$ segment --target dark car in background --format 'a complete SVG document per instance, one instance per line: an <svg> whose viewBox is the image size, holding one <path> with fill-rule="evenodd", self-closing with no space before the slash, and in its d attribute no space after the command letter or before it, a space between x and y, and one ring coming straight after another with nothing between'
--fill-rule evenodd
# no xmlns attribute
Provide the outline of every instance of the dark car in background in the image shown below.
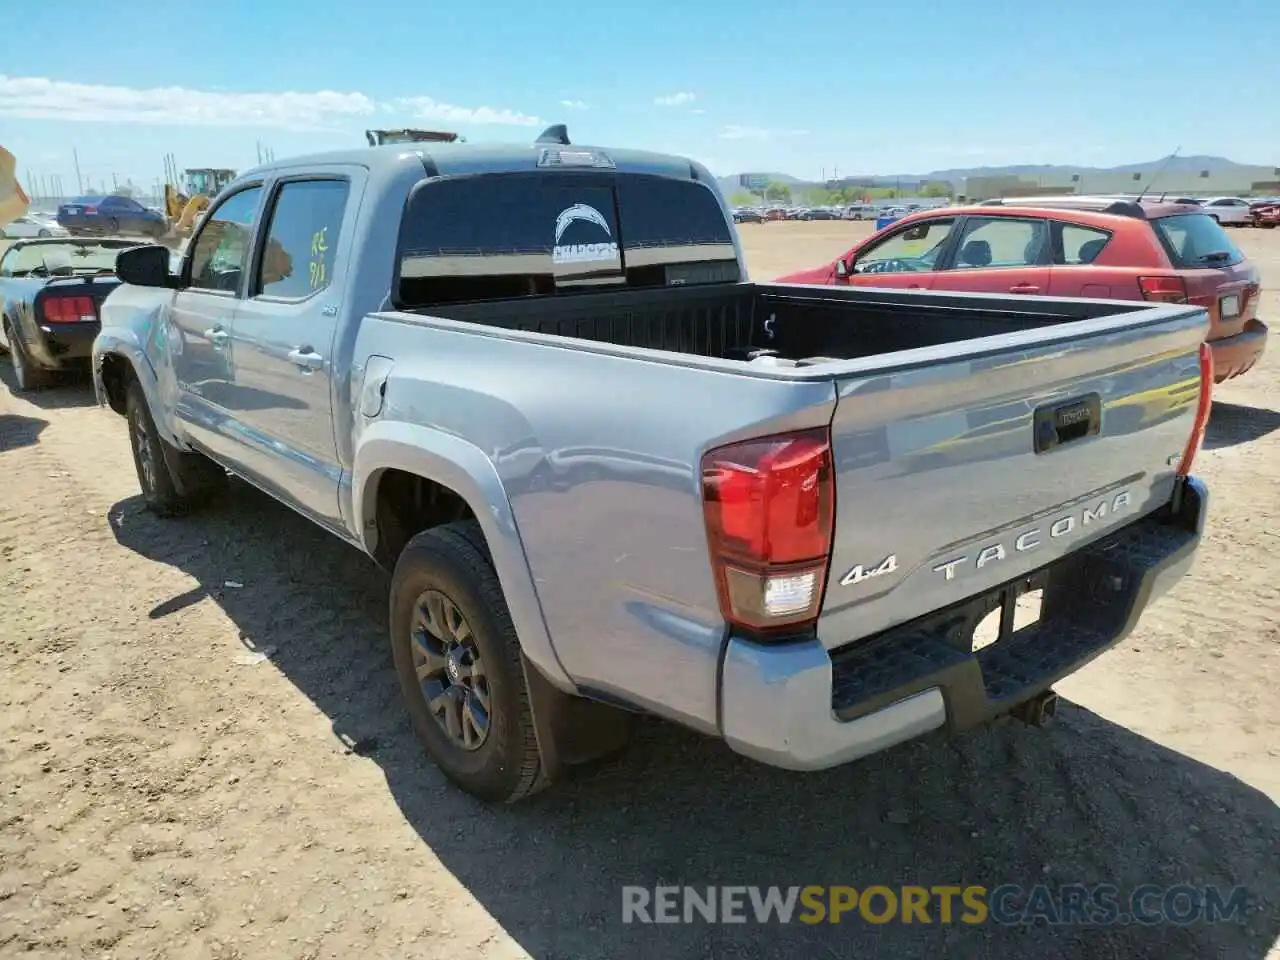
<svg viewBox="0 0 1280 960"><path fill-rule="evenodd" d="M733 219L735 223L760 223L765 222L766 218L760 211L749 208L738 208L733 211Z"/></svg>
<svg viewBox="0 0 1280 960"><path fill-rule="evenodd" d="M54 238L15 241L0 257L0 352L8 351L13 365L16 390L21 392L48 386L59 372L88 365L94 339L100 328L100 308L107 295L120 284L115 274L115 259L121 251L138 246L139 241L126 238Z"/></svg>
<svg viewBox="0 0 1280 960"><path fill-rule="evenodd" d="M143 205L130 197L117 195L81 196L59 206L56 221L74 236L103 236L138 235L159 239L165 232L167 225L164 215Z"/></svg>
<svg viewBox="0 0 1280 960"><path fill-rule="evenodd" d="M1280 222L1280 198L1266 198L1250 203L1249 214L1251 225L1257 227L1274 229Z"/></svg>

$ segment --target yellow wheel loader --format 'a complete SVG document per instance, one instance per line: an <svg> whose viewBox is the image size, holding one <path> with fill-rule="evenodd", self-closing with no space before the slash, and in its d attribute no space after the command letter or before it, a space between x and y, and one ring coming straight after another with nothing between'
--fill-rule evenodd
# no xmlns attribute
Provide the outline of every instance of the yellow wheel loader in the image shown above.
<svg viewBox="0 0 1280 960"><path fill-rule="evenodd" d="M176 247L190 237L197 219L208 206L214 196L235 178L237 171L224 168L191 168L184 171L185 191L179 189L170 183L166 183L164 190L165 213L170 225L160 242Z"/></svg>

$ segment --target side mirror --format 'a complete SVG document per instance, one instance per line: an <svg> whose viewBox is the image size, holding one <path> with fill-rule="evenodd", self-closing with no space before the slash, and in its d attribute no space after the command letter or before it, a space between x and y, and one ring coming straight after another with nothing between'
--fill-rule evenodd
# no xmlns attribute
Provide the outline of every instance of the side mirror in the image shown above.
<svg viewBox="0 0 1280 960"><path fill-rule="evenodd" d="M839 278L847 278L850 272L849 266L842 257L835 262L835 276Z"/></svg>
<svg viewBox="0 0 1280 960"><path fill-rule="evenodd" d="M116 274L124 283L146 287L176 287L176 280L170 272L170 259L171 253L168 248L158 245L146 245L122 251L116 258Z"/></svg>

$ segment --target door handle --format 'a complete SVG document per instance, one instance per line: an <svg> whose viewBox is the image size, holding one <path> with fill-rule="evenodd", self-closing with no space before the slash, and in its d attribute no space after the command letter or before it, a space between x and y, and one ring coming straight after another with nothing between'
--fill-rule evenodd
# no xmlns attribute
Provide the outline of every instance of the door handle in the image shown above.
<svg viewBox="0 0 1280 960"><path fill-rule="evenodd" d="M324 358L314 351L312 347L308 345L292 349L287 356L291 363L306 371L314 370L323 367Z"/></svg>
<svg viewBox="0 0 1280 960"><path fill-rule="evenodd" d="M1040 286L1032 284L1014 284L1009 289L1011 293L1022 294L1036 294L1040 292Z"/></svg>
<svg viewBox="0 0 1280 960"><path fill-rule="evenodd" d="M218 347L225 345L230 340L230 335L224 328L219 325L204 331L204 337L210 341L213 346Z"/></svg>
<svg viewBox="0 0 1280 960"><path fill-rule="evenodd" d="M909 284L905 289L920 289L922 288L920 284Z"/></svg>

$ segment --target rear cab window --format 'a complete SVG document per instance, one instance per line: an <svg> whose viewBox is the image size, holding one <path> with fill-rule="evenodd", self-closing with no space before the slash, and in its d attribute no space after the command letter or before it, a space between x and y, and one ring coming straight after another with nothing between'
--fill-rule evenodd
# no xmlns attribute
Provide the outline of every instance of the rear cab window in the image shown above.
<svg viewBox="0 0 1280 960"><path fill-rule="evenodd" d="M1183 213L1153 219L1152 226L1174 267L1184 269L1211 268L1236 265L1246 258L1220 224L1205 213Z"/></svg>
<svg viewBox="0 0 1280 960"><path fill-rule="evenodd" d="M740 273L732 233L716 194L699 182L633 174L610 175L536 173L482 175L422 183L411 196L401 226L396 305L409 309L448 303L560 295L617 288L739 281Z"/></svg>

